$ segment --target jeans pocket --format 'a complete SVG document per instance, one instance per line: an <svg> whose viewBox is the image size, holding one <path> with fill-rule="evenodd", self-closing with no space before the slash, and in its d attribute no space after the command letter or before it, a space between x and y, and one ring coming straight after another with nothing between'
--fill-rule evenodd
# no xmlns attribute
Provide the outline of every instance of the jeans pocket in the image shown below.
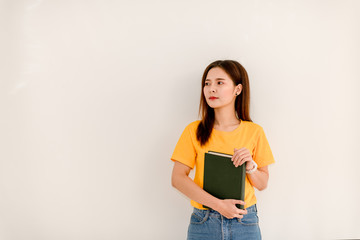
<svg viewBox="0 0 360 240"><path fill-rule="evenodd" d="M252 213L245 214L242 219L239 219L239 222L243 225L249 226L254 225L258 225L259 223L259 219L256 212L250 212Z"/></svg>
<svg viewBox="0 0 360 240"><path fill-rule="evenodd" d="M193 224L203 224L208 219L209 215L209 211L204 211L202 212L196 212L192 213L190 223Z"/></svg>

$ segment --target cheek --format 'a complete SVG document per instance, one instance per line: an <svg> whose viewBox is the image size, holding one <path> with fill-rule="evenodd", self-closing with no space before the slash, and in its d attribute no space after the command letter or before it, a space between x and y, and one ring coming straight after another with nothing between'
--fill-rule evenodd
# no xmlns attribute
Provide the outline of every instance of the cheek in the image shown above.
<svg viewBox="0 0 360 240"><path fill-rule="evenodd" d="M227 97L232 98L233 96L234 89L230 88L225 88L227 89L223 89L222 94Z"/></svg>
<svg viewBox="0 0 360 240"><path fill-rule="evenodd" d="M203 89L203 93L206 97L208 93L207 87L204 87Z"/></svg>

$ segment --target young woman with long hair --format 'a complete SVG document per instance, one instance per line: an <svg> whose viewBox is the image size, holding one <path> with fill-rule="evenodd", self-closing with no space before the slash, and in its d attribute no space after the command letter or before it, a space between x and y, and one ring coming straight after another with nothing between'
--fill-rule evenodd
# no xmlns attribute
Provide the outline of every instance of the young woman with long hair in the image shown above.
<svg viewBox="0 0 360 240"><path fill-rule="evenodd" d="M219 60L212 63L205 69L202 79L202 89L200 103L201 120L194 121L186 126L177 143L171 159L174 163L172 175L172 185L181 192L191 199L191 204L194 208L190 221L187 238L193 240L204 239L209 240L214 239L230 239L234 240L241 239L261 239L254 187L259 190L264 190L267 186L269 176L268 165L274 163L274 159L262 126L252 122L249 114L250 92L248 76L244 67L235 60ZM231 159L235 168L245 163L246 169L245 194L244 201L232 199L219 199L206 192L203 188L204 164L204 156L209 150L233 155ZM189 177L189 173L196 166L194 181ZM237 204L244 205L244 209L238 209Z"/></svg>

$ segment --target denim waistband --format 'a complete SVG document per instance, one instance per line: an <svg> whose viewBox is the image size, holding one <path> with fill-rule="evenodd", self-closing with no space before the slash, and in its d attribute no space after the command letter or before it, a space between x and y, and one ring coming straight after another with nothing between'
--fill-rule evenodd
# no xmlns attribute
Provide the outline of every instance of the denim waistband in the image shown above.
<svg viewBox="0 0 360 240"><path fill-rule="evenodd" d="M194 208L193 212L196 213L206 214L207 212L214 217L218 216L219 218L221 215L221 214L215 210L212 209L206 210L199 209L194 207ZM255 204L251 206L247 208L246 207L247 213L256 212L257 212L257 208L256 204Z"/></svg>

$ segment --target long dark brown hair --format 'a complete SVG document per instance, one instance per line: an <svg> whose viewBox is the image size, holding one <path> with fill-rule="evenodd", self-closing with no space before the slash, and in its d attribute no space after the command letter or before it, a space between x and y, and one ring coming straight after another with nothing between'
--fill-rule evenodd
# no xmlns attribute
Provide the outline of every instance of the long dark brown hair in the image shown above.
<svg viewBox="0 0 360 240"><path fill-rule="evenodd" d="M248 75L245 69L241 64L236 61L232 60L218 60L208 65L203 74L202 79L201 96L199 110L199 116L201 113L201 119L202 119L197 128L197 139L201 145L205 145L208 141L212 132L214 125L215 120L215 116L214 109L209 106L206 101L203 91L208 72L213 68L218 67L225 71L229 75L233 82L235 86L242 83L242 90L240 95L236 97L235 104L235 109L238 119L249 121L253 122L252 121L249 114L250 96L250 88L249 84Z"/></svg>

